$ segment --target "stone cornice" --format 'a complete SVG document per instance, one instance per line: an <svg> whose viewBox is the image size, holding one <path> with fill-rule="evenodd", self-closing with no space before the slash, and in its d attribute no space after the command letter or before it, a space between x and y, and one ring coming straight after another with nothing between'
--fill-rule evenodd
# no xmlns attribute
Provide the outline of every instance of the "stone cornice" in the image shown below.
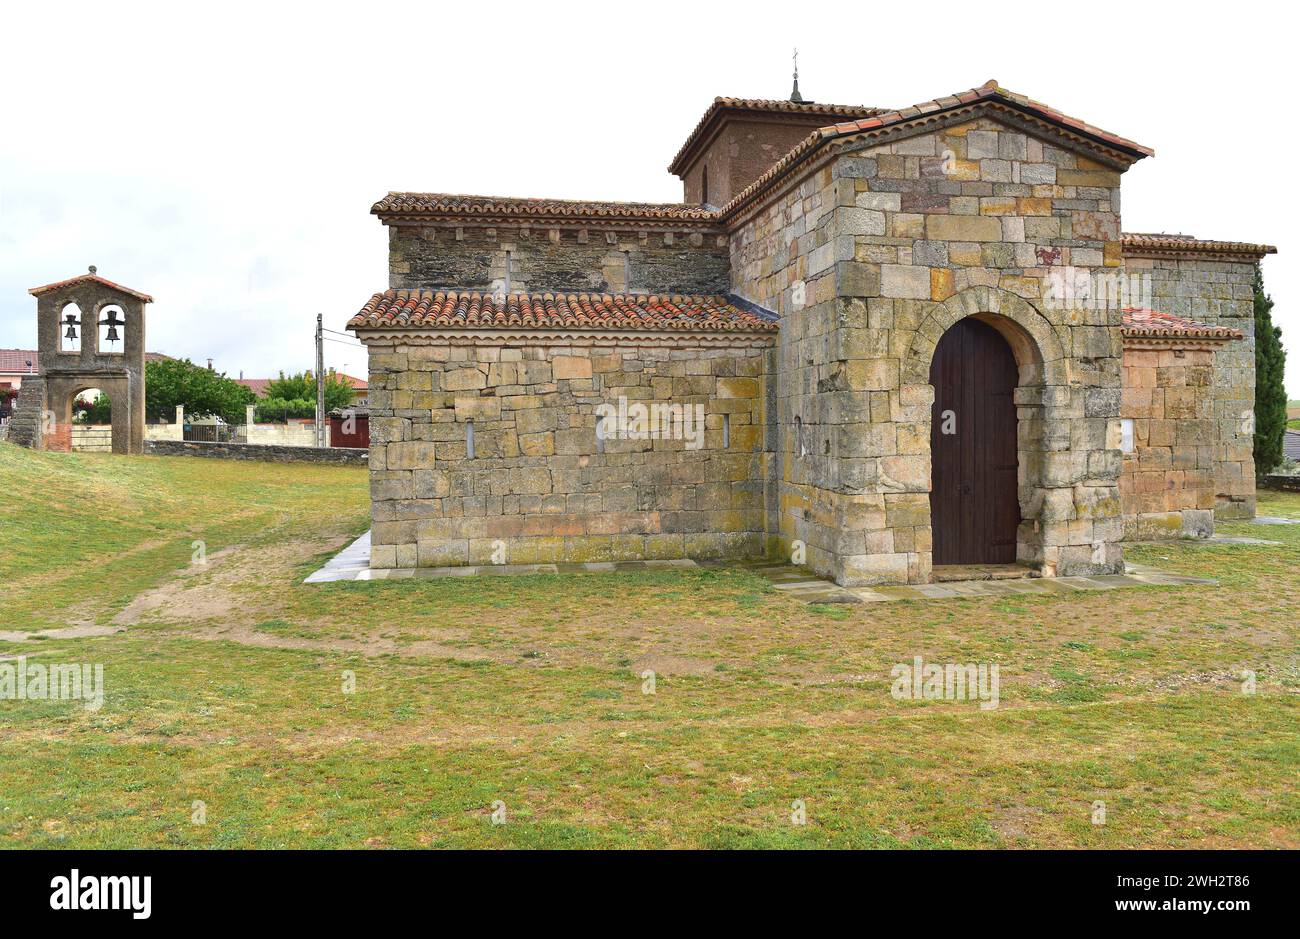
<svg viewBox="0 0 1300 939"><path fill-rule="evenodd" d="M1125 336L1123 338L1123 348L1127 351L1192 350L1215 351L1227 343L1238 340L1239 336L1227 336L1216 338L1176 336L1161 337L1151 336Z"/></svg>

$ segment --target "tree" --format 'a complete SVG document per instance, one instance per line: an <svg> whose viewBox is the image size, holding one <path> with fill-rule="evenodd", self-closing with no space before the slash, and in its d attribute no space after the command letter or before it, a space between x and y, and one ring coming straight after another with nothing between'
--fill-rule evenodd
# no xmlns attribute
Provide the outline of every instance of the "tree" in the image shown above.
<svg viewBox="0 0 1300 939"><path fill-rule="evenodd" d="M264 399L290 402L301 401L311 401L311 413L291 416L315 417L316 387L315 378L311 372L299 373L286 377L282 371L278 378L269 382L264 391ZM325 413L341 408L345 408L351 404L354 393L351 385L333 373L328 373L325 379Z"/></svg>
<svg viewBox="0 0 1300 939"><path fill-rule="evenodd" d="M1264 291L1261 270L1257 263L1254 284L1255 358L1256 363L1254 458L1257 474L1267 474L1282 462L1284 437L1287 421L1287 396L1284 384L1285 354L1281 341L1281 329L1273 324L1271 316L1273 301Z"/></svg>
<svg viewBox="0 0 1300 939"><path fill-rule="evenodd" d="M86 402L85 399L79 397L74 403L75 420L79 416L79 422L90 424L109 424L111 420L111 403L109 397L99 392L93 402Z"/></svg>
<svg viewBox="0 0 1300 939"><path fill-rule="evenodd" d="M255 418L257 422L282 422L295 418L315 418L316 400L271 398L262 398L257 403Z"/></svg>
<svg viewBox="0 0 1300 939"><path fill-rule="evenodd" d="M196 365L188 360L165 359L146 362L146 416L149 421L172 420L176 406L183 406L187 415L197 417L216 416L229 423L241 423L244 418L245 407L256 402L256 396L251 390L208 368Z"/></svg>

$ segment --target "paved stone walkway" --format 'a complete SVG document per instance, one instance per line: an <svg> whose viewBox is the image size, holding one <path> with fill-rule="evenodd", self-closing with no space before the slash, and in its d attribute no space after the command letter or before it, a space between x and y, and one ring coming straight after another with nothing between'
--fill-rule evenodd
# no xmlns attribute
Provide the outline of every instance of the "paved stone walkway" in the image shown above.
<svg viewBox="0 0 1300 939"><path fill-rule="evenodd" d="M745 566L770 580L775 588L809 603L853 603L991 596L1066 594L1091 590L1104 590L1153 585L1215 585L1217 581L1165 573L1151 567L1129 564L1125 574L1044 578L1028 576L1017 579L978 579L918 585L875 586L868 588L843 588L804 569L781 563L758 563Z"/></svg>
<svg viewBox="0 0 1300 939"><path fill-rule="evenodd" d="M697 562L683 560L468 566L408 569L369 569L370 535L369 530L304 581L310 583L417 578L432 578L577 572L599 572L652 569L685 569L739 566L753 571L770 580L775 588L807 603L853 603L1027 594L1068 594L1082 591L1156 585L1215 585L1215 580L1168 574L1151 567L1129 564L1124 575L1045 578L1026 576L1010 580L1002 566L995 570L972 569L977 578L921 585L878 586L869 588L843 588L804 569L779 562L755 562L737 565L726 562Z"/></svg>

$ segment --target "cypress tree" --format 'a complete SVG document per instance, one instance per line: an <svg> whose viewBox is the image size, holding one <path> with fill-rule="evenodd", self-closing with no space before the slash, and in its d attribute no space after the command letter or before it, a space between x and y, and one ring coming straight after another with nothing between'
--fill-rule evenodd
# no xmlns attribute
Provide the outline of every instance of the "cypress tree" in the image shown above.
<svg viewBox="0 0 1300 939"><path fill-rule="evenodd" d="M1284 384L1285 352L1282 346L1280 328L1274 325L1271 316L1273 301L1264 291L1261 269L1257 263L1254 284L1255 351L1256 366L1254 456L1257 474L1268 473L1281 463L1283 455L1283 443L1287 420L1287 396Z"/></svg>

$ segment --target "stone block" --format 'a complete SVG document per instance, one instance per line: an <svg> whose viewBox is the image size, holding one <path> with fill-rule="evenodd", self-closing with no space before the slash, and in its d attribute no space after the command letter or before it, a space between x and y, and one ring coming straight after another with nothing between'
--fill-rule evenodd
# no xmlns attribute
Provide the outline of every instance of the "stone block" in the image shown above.
<svg viewBox="0 0 1300 939"><path fill-rule="evenodd" d="M886 264L881 266L881 296L896 298L930 299L931 295L930 271L928 267Z"/></svg>
<svg viewBox="0 0 1300 939"><path fill-rule="evenodd" d="M925 230L927 240L966 242L1001 242L1002 230L1000 221L996 217L978 216L930 215L925 218Z"/></svg>
<svg viewBox="0 0 1300 939"><path fill-rule="evenodd" d="M594 375L591 358L572 356L556 356L552 359L553 373L554 380L573 379L589 379Z"/></svg>

